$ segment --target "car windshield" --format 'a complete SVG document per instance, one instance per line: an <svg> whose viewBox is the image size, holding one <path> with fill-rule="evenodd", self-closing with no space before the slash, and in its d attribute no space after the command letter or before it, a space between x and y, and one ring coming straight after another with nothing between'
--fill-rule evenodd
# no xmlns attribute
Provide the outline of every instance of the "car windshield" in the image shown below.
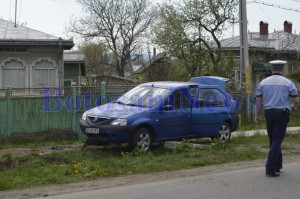
<svg viewBox="0 0 300 199"><path fill-rule="evenodd" d="M169 89L153 87L151 86L137 86L131 90L126 93L117 100L114 102L121 104L131 106L136 106L146 108L151 108L155 106L167 96L169 92Z"/></svg>

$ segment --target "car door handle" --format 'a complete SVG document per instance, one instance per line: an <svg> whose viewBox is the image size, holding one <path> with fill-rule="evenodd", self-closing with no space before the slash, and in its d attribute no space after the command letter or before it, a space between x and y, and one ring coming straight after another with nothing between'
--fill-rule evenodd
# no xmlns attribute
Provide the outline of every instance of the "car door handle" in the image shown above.
<svg viewBox="0 0 300 199"><path fill-rule="evenodd" d="M229 114L225 111L221 111L223 112L219 112L222 114Z"/></svg>
<svg viewBox="0 0 300 199"><path fill-rule="evenodd" d="M190 117L192 115L189 114L187 114L183 116L187 117Z"/></svg>

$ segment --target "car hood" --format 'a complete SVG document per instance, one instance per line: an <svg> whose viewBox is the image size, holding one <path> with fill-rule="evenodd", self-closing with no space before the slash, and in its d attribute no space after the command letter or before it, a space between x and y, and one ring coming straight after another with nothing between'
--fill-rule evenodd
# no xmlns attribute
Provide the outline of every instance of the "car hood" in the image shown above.
<svg viewBox="0 0 300 199"><path fill-rule="evenodd" d="M102 105L101 105L87 111L87 115L92 116L104 117L109 118L126 118L138 113L139 113L150 110L148 109L150 108L145 108L134 106L129 106L121 104L115 103L110 103Z"/></svg>

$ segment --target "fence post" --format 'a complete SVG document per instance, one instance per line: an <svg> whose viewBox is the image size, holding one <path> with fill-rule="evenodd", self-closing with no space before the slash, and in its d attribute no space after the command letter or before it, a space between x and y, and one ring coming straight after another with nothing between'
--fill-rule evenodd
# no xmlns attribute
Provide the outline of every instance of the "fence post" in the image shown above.
<svg viewBox="0 0 300 199"><path fill-rule="evenodd" d="M103 81L102 80L100 90L101 104L102 105L106 103L106 83L107 82Z"/></svg>
<svg viewBox="0 0 300 199"><path fill-rule="evenodd" d="M6 93L6 117L7 115L6 120L6 135L9 136L10 136L11 132L11 90L9 86L7 86Z"/></svg>
<svg viewBox="0 0 300 199"><path fill-rule="evenodd" d="M77 101L76 94L76 87L74 86L72 86L72 96L73 96L72 100L73 104L72 102L73 109L75 106L75 109L74 110L76 109L76 99ZM77 111L72 111L72 131L74 131L75 133L76 129L76 123L77 125L76 120L76 113Z"/></svg>

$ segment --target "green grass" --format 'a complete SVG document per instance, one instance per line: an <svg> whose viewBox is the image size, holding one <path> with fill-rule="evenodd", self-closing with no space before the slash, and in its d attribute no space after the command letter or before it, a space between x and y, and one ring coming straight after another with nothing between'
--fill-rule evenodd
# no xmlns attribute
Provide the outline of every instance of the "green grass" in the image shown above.
<svg viewBox="0 0 300 199"><path fill-rule="evenodd" d="M199 150L194 149L189 142L185 141L180 144L175 150L167 150L161 145L155 145L150 152L145 152L141 150L129 151L126 148L118 146L101 148L99 147L89 147L85 150L77 149L67 152L63 152L57 151L50 154L42 155L32 153L21 157L15 157L10 154L3 155L0 159L0 191L14 189L54 184L63 184L116 176L122 176L134 174L165 171L184 169L226 163L266 158L266 152L268 148L268 137L260 135L255 135L250 137L240 136L233 138L229 143L216 142L212 142L208 139L202 139L196 140L196 143L200 143L203 147ZM59 146L75 144L83 144L84 140L80 139L68 140L55 141L47 140L31 142L27 141L16 141L1 143L1 149L16 148L29 148ZM281 149L287 151L295 150L295 145L299 145L300 141L300 137L298 133L297 135L287 135ZM247 123L240 126L238 130L246 130L265 129L265 124L263 120L260 124L252 123ZM289 126L300 126L300 121L296 119L300 117L300 110L290 112L291 113Z"/></svg>
<svg viewBox="0 0 300 199"><path fill-rule="evenodd" d="M225 143L221 142L211 142L206 139L196 141L202 145L201 149L194 149L189 142L185 141L180 144L175 150L169 150L158 144L149 152L145 152L141 150L128 151L126 148L117 146L104 148L96 147L89 147L84 150L76 149L78 150L67 152L55 152L45 155L31 154L20 157L14 157L9 154L5 155L0 158L0 190L16 189L28 187L34 187L43 185L71 183L94 179L143 173L166 171L192 168L196 167L219 164L242 161L261 159L266 157L266 150L268 147L268 139L266 136L257 135L250 137L241 136L233 138L230 142ZM288 135L285 140L283 150L294 150L293 145L300 142L300 135Z"/></svg>
<svg viewBox="0 0 300 199"><path fill-rule="evenodd" d="M260 113L262 121L260 123L250 122L245 122L238 127L237 131L254 130L262 129L266 129L264 114L262 110L261 113ZM300 115L300 108L296 110L292 110L290 114L290 120L288 126L289 127L295 127L300 126L300 119L299 121Z"/></svg>

